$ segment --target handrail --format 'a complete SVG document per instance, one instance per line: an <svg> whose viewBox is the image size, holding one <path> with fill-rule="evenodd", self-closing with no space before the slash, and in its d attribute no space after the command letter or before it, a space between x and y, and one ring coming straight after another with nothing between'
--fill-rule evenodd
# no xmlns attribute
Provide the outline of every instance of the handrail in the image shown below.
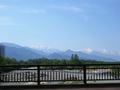
<svg viewBox="0 0 120 90"><path fill-rule="evenodd" d="M119 77L120 73L119 74L120 67L118 68L119 67L108 68L104 67L106 68L87 68L87 66L96 66L101 65L99 66L104 65L116 65L114 66L120 65L120 64L61 64L59 65L56 64L52 65L0 65L0 67L32 67L34 66L38 68L36 69L9 69L12 70L36 70L37 72L37 80L35 80L35 76L34 75L34 79L33 81L37 82L37 85L40 85L40 82L43 81L80 81L80 80L85 82L84 83L86 86L87 82L87 81L91 80L120 80L120 75ZM45 75L45 80L43 80L43 76L42 76L42 81L41 79L40 77L41 77L40 75L44 74L42 73L44 72L39 70L45 70L45 69L41 69L40 66L81 66L84 68L72 68L73 69L82 69L83 76L82 78L82 74L80 78L78 74L79 79L78 77L77 80L75 79L76 80L71 80L71 73L70 76L70 80L68 80L68 76L66 80L65 78L65 72L64 75L64 80L63 79L55 80L54 79L54 74L55 74L53 71L53 80L52 80L50 76L50 80L46 80L46 76ZM101 74L99 71L99 79L95 79L95 75L94 75L94 79L92 79L92 76L90 80L89 76L86 74L88 74L88 71L86 72L87 69L92 69L90 70L95 69L118 69L113 72L112 73L114 73L115 77L118 75L118 78L117 79L111 78L111 73L110 74L110 79L108 79L108 71L107 74L107 79L103 79L103 73L104 73L102 70L102 79L100 79L100 74ZM21 81L18 81L18 76L22 77L20 76L22 75L23 75L23 79L24 77L25 74L26 75L25 79L27 83L28 82L33 82L29 80L31 79L27 79L27 75L34 74L31 72L25 72L25 73L24 75L24 72L22 72L22 73L21 72L19 76L19 73L18 72L16 76L14 72L14 74L10 76L9 74L8 77L9 80L8 81L4 80L2 82L22 82L22 79L19 80ZM14 81L11 81L12 76L14 76ZM67 69L67 70L71 68L66 68L63 67L62 69ZM52 70L56 70L58 68L55 68ZM0 75L0 78L3 78L4 79L4 76L1 77ZM17 76L17 81L16 81L15 77ZM55 75L56 77L57 79L57 74ZM91 73L93 74L95 74L96 73ZM46 69L48 70L49 70L51 69ZM88 78L87 80L87 75L88 77ZM50 74L51 76L51 71ZM63 78L62 75L61 77ZM59 69L60 69L59 67L58 70ZM46 71L45 72L46 74ZM59 77L60 79L60 76ZM24 80L23 81L24 83ZM27 81L28 80L30 81Z"/></svg>
<svg viewBox="0 0 120 90"><path fill-rule="evenodd" d="M84 66L84 65L89 66L93 66L96 65L94 66L99 65L120 65L120 64L54 64L48 65L50 64L46 65L40 65L42 64L38 65L0 65L0 67L18 67L29 66L27 67L36 66Z"/></svg>

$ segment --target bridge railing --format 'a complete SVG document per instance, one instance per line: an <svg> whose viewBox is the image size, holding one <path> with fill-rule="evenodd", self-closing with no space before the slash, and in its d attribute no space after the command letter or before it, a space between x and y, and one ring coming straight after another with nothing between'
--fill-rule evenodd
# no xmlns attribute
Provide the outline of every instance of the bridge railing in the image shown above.
<svg viewBox="0 0 120 90"><path fill-rule="evenodd" d="M44 82L49 82L46 84L54 84L51 82L59 82L56 84L71 84L67 82L69 81L72 84L90 84L87 82L93 81L90 83L96 83L98 81L105 81L109 80L112 81L116 80L120 80L120 64L63 64L59 65L0 65L0 86L9 85L20 85L21 83L25 83L23 84L22 84L23 86L27 84L24 84L28 82L34 82L34 85L42 85L46 83ZM72 80L74 82L71 82ZM120 82L116 81L119 83L120 83Z"/></svg>

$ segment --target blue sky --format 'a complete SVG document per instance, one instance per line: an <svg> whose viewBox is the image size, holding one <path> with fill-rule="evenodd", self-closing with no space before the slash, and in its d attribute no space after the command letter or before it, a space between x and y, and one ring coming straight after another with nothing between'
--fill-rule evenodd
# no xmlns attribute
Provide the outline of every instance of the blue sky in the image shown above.
<svg viewBox="0 0 120 90"><path fill-rule="evenodd" d="M98 50L99 49L106 49L110 51L115 51L120 52L120 0L0 0L0 42L8 42L17 44L22 46L41 45L53 48L60 49L82 50L83 49L89 48Z"/></svg>

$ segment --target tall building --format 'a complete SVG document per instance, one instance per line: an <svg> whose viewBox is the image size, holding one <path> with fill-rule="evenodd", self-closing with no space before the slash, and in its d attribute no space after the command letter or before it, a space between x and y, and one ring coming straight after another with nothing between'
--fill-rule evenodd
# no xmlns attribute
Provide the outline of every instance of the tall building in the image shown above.
<svg viewBox="0 0 120 90"><path fill-rule="evenodd" d="M1 54L4 58L5 56L5 47L2 45L0 45L0 56Z"/></svg>

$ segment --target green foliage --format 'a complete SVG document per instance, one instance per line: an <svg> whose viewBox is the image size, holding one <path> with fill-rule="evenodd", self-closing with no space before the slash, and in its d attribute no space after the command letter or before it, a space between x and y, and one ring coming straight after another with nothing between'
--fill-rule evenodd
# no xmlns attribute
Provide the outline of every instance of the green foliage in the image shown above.
<svg viewBox="0 0 120 90"><path fill-rule="evenodd" d="M74 60L74 55L72 53L71 58L71 60Z"/></svg>
<svg viewBox="0 0 120 90"><path fill-rule="evenodd" d="M74 55L73 53L71 56L71 60L67 60L63 59L64 60L52 59L43 58L33 59L29 59L28 61L24 61L22 60L18 61L14 58L10 59L11 58L7 57L0 56L0 65L51 65L55 64L56 65L63 64L67 65L65 64L120 64L120 62L107 62L101 61L89 60L79 59L78 55L76 54ZM53 68L51 69L56 68L57 68L61 69L67 66L46 66L48 67L45 66L43 67L49 68ZM110 68L116 67L120 67L120 65L115 66L117 65L109 65ZM102 65L100 66L92 66L97 68L99 67L102 68L107 67ZM82 66L71 66L73 67L69 66L67 67L69 68L80 67ZM6 67L7 68L4 67L1 68L0 66L0 73L2 69L6 69L8 68ZM12 67L8 67L10 69L14 68Z"/></svg>
<svg viewBox="0 0 120 90"><path fill-rule="evenodd" d="M67 66L67 68L71 69L72 67L71 66Z"/></svg>

